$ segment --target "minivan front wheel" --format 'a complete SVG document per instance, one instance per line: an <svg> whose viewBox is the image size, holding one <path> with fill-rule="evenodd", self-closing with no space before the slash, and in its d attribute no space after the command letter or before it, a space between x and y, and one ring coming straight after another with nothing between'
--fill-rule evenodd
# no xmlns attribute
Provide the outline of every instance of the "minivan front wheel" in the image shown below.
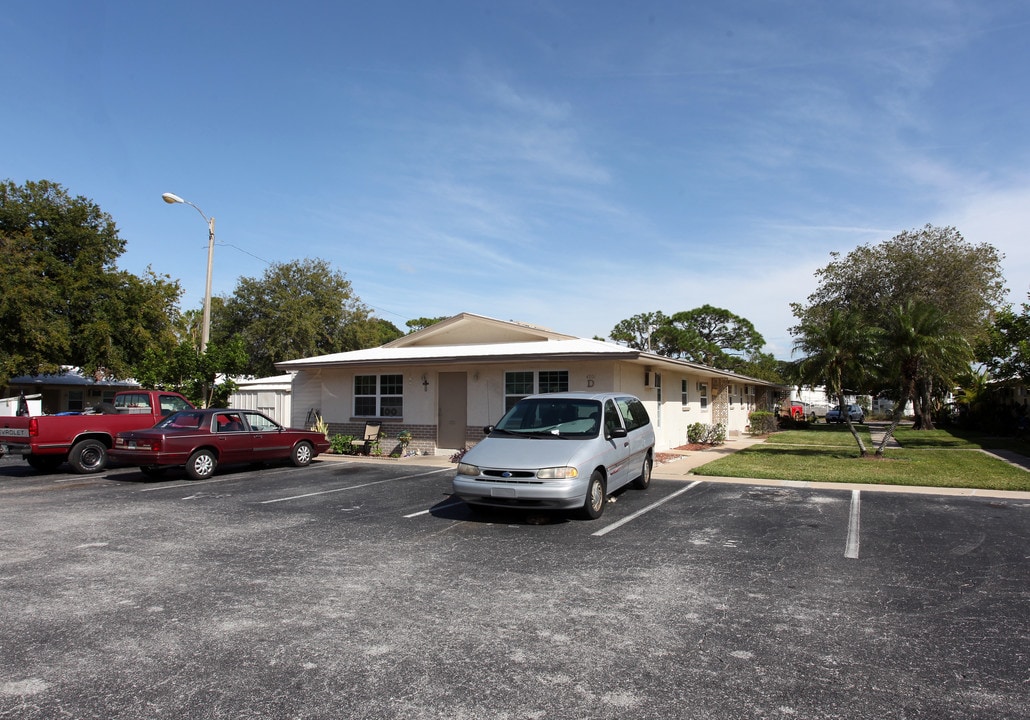
<svg viewBox="0 0 1030 720"><path fill-rule="evenodd" d="M588 486L584 505L581 511L582 515L585 519L598 519L603 513L606 501L605 483L603 475L598 471L594 471L591 476Z"/></svg>

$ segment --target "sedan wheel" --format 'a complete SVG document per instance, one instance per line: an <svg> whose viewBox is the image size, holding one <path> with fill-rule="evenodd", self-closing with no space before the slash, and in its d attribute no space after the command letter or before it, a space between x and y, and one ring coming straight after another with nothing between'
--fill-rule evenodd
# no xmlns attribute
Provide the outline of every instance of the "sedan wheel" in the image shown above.
<svg viewBox="0 0 1030 720"><path fill-rule="evenodd" d="M584 505L581 511L584 518L589 519L598 519L603 513L606 501L606 496L604 478L600 472L595 471L591 476L586 495Z"/></svg>
<svg viewBox="0 0 1030 720"><path fill-rule="evenodd" d="M313 447L308 441L301 441L293 449L291 456L292 463L296 466L301 467L309 465L313 456Z"/></svg>
<svg viewBox="0 0 1030 720"><path fill-rule="evenodd" d="M201 480L210 477L214 472L217 466L217 460L214 454L208 450L199 450L192 454L185 467L187 473L193 480Z"/></svg>

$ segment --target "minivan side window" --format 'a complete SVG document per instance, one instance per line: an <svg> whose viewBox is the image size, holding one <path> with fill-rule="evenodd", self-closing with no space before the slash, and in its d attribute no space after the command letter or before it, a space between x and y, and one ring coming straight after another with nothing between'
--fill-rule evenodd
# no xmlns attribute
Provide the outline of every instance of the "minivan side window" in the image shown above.
<svg viewBox="0 0 1030 720"><path fill-rule="evenodd" d="M613 430L623 427L619 419L619 415L614 402L610 399L605 401L604 410L604 427L606 436L611 436Z"/></svg>
<svg viewBox="0 0 1030 720"><path fill-rule="evenodd" d="M649 424L650 420L647 412L641 401L635 398L627 397L622 397L617 400L627 431L631 431Z"/></svg>

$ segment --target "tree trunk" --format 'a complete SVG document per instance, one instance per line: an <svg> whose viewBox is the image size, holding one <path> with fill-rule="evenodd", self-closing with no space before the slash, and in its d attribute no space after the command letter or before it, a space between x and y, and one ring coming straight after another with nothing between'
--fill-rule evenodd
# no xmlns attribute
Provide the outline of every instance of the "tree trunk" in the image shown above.
<svg viewBox="0 0 1030 720"><path fill-rule="evenodd" d="M909 386L908 392L903 392L894 409L890 424L875 452L877 457L882 457L886 445L894 435L894 433L904 414L904 410L909 398L914 398L915 392L915 385L913 381Z"/></svg>
<svg viewBox="0 0 1030 720"><path fill-rule="evenodd" d="M868 454L868 449L866 448L862 439L855 428L850 418L850 414L847 410L847 406L844 401L844 394L838 395L838 405L841 409L842 416L859 449L860 457L865 458Z"/></svg>

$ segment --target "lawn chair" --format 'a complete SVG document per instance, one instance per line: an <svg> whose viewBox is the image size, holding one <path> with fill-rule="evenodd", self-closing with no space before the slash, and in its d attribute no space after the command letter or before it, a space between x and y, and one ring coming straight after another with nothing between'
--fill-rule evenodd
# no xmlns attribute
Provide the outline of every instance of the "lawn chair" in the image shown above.
<svg viewBox="0 0 1030 720"><path fill-rule="evenodd" d="M362 438L354 438L351 442L352 448L359 449L363 454L368 455L373 445L378 442L380 433L381 422L377 421L370 421L365 423L364 434Z"/></svg>

